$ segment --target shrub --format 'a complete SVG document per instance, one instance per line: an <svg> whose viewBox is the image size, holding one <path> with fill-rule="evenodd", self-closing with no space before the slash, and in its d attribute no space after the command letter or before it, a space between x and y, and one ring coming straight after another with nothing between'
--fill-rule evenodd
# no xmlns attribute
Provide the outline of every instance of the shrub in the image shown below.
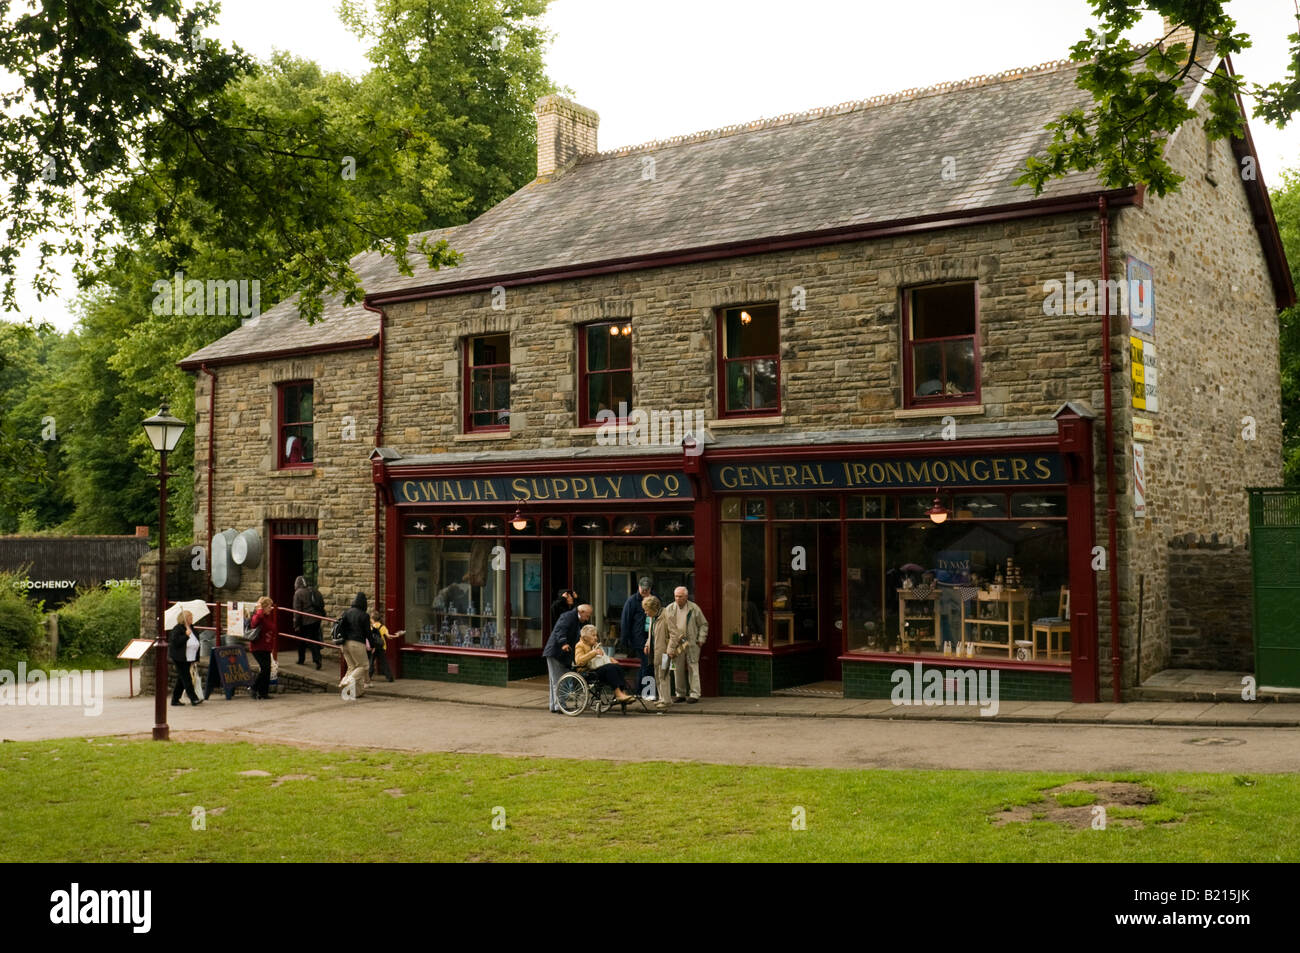
<svg viewBox="0 0 1300 953"><path fill-rule="evenodd" d="M78 596L59 611L59 656L60 660L96 656L115 657L130 640L140 636L141 596L140 590L127 586L83 590Z"/></svg>
<svg viewBox="0 0 1300 953"><path fill-rule="evenodd" d="M45 655L44 619L43 602L32 599L26 589L20 586L27 580L24 573L0 572L0 668L12 669L21 661L30 662Z"/></svg>

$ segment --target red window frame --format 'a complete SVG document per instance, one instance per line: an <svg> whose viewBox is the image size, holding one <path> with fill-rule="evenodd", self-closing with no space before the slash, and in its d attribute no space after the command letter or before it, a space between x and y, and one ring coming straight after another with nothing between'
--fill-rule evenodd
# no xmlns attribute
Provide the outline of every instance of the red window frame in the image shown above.
<svg viewBox="0 0 1300 953"><path fill-rule="evenodd" d="M481 409L475 408L473 402L473 371L490 370L492 385L495 385L497 375L504 372L509 392L510 361L479 365L472 364L474 342L486 338L505 337L509 348L509 333L470 336L463 339L463 350L462 373L464 392L463 406L464 410L463 433L507 432L510 428L509 421L487 425L474 425L474 416L478 413L499 413L504 410L508 416L510 411L509 402L504 408L492 407ZM490 386L490 392L495 393L495 386Z"/></svg>
<svg viewBox="0 0 1300 953"><path fill-rule="evenodd" d="M615 373L626 373L631 377L633 373L631 352L629 352L629 364L625 367L610 367L600 371L590 372L587 368L587 337L590 330L597 328L620 327L621 333L631 335L631 323L630 319L600 321L578 326L578 381L577 400L580 426L599 426L602 422L588 416L588 383L593 376L603 376ZM620 414L617 418L617 423L624 423L627 417ZM627 410L630 415L633 408L630 396ZM635 384L633 377L633 389Z"/></svg>
<svg viewBox="0 0 1300 953"><path fill-rule="evenodd" d="M311 459L290 460L286 455L287 431L292 428L313 427L315 399L314 392L314 380L299 380L279 383L277 387L276 438L276 453L277 469L309 469L314 466L314 438L312 444ZM313 413L311 421L287 421L286 416L286 396L292 388L311 388Z"/></svg>
<svg viewBox="0 0 1300 953"><path fill-rule="evenodd" d="M945 282L911 287L902 290L902 317L904 409L944 406L961 406L981 403L982 378L980 346L980 301L978 280ZM938 343L968 339L972 340L974 392L957 395L943 394L916 396L914 374L914 345ZM912 320L913 294L919 290L958 286L970 287L973 298L973 331L969 334L917 339L912 339ZM946 358L941 351L943 382L947 381Z"/></svg>
<svg viewBox="0 0 1300 953"><path fill-rule="evenodd" d="M718 348L718 418L772 417L781 415L781 405L780 308L777 302L722 307L715 310ZM726 320L729 312L761 308L776 308L777 351L773 354L734 358L727 358ZM752 363L761 360L774 360L776 365L776 402L773 408L728 410L728 396L726 371L729 364Z"/></svg>

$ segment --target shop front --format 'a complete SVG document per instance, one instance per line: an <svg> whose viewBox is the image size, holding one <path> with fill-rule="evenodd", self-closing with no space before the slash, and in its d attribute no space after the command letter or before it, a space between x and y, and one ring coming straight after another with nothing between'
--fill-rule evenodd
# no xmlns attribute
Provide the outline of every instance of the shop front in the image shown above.
<svg viewBox="0 0 1300 953"><path fill-rule="evenodd" d="M692 481L681 469L681 453L672 458L611 461L600 467L571 461L497 463L474 466L432 466L416 461L392 461L383 472L389 500L388 534L390 627L406 633L399 643L400 674L409 677L498 685L546 672L541 653L561 606L554 603L560 590L571 588L594 609L593 622L612 656L632 642L620 631L622 608L642 577L651 578L653 591L666 601L679 584L695 591L695 523ZM618 652L634 683L638 661L626 651Z"/></svg>
<svg viewBox="0 0 1300 953"><path fill-rule="evenodd" d="M553 599L570 586L592 607L600 638L614 650L629 643L619 630L622 607L644 575L663 601L684 585L711 623L700 666L706 694L763 695L803 685L849 697L889 697L899 668L999 670L1001 698L1091 701L1097 698L1095 556L1090 420L1066 406L1053 422L1028 423L1012 435L949 441L832 443L831 439L763 445L725 437L698 453L678 452L655 457L561 458L439 464L436 458L387 460L375 472L386 493L389 627L405 631L399 654L403 676L499 685L545 672L541 652L554 621Z"/></svg>

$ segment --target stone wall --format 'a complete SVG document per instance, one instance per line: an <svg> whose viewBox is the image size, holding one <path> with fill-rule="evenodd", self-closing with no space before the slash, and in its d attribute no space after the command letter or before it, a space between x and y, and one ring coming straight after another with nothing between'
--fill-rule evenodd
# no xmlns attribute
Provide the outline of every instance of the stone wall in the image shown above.
<svg viewBox="0 0 1300 953"><path fill-rule="evenodd" d="M1170 639L1170 667L1248 672L1254 672L1252 565L1249 548L1214 534L1208 538L1187 534L1170 540L1167 562L1168 624ZM1155 670L1147 668L1144 654L1144 675Z"/></svg>
<svg viewBox="0 0 1300 953"><path fill-rule="evenodd" d="M1188 644L1202 639L1189 633L1172 584L1188 579L1186 562L1199 563L1208 558L1201 551L1174 567L1174 540L1186 537L1245 539L1248 532L1247 486L1278 486L1282 475L1278 321L1273 290L1247 201L1240 168L1227 141L1208 144L1202 128L1206 111L1202 102L1196 119L1179 130L1167 156L1186 178L1179 193L1160 198L1148 193L1144 207L1120 210L1112 237L1112 272L1122 279L1127 254L1152 265L1155 279L1155 344L1159 370L1160 410L1155 414L1131 410L1126 319L1118 322L1116 407L1121 410L1116 443L1123 480L1119 497L1121 610L1126 687L1136 683L1137 577L1145 574L1147 595L1143 616L1143 678L1171 665L1199 667L1208 656ZM1146 519L1133 521L1132 479L1132 414L1154 420L1155 439L1145 444ZM1250 590L1250 562L1223 556L1241 592ZM1205 634L1215 644L1241 641L1240 622L1231 633ZM1239 644L1225 656L1237 671L1250 656ZM1102 651L1105 672L1109 673L1109 644Z"/></svg>

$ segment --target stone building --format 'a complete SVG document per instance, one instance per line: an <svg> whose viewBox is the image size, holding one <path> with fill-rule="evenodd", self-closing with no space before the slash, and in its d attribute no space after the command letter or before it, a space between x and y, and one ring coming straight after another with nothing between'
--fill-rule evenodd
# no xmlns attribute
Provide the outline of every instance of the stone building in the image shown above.
<svg viewBox="0 0 1300 953"><path fill-rule="evenodd" d="M1182 657L1223 657L1214 645L1250 637L1248 617L1234 631L1187 632L1199 605L1217 598L1186 539L1217 534L1212 558L1235 574L1220 585L1245 587L1246 487L1279 483L1281 438L1277 311L1295 296L1250 139L1208 144L1197 116L1168 145L1183 191L1162 199L1076 172L1037 195L1013 184L1025 156L1046 147L1046 122L1086 100L1069 62L1056 63L599 153L596 113L552 96L538 103L538 177L472 223L435 233L464 255L458 267L403 276L378 254L355 259L368 296L361 305L327 301L324 320L307 326L290 299L183 361L196 375L196 540L230 529L261 532L269 559L218 598L289 600L294 575L315 575L333 613L364 590L401 638L390 648L403 676L499 684L538 673L555 591L572 585L594 607L601 636L625 649L640 637L619 631L622 605L644 575L663 599L684 584L711 622L701 664L706 693L761 694L811 682L852 697L887 696L898 668L999 670L1001 698L1100 700L1131 686L1143 675L1170 664L1174 626Z"/></svg>

